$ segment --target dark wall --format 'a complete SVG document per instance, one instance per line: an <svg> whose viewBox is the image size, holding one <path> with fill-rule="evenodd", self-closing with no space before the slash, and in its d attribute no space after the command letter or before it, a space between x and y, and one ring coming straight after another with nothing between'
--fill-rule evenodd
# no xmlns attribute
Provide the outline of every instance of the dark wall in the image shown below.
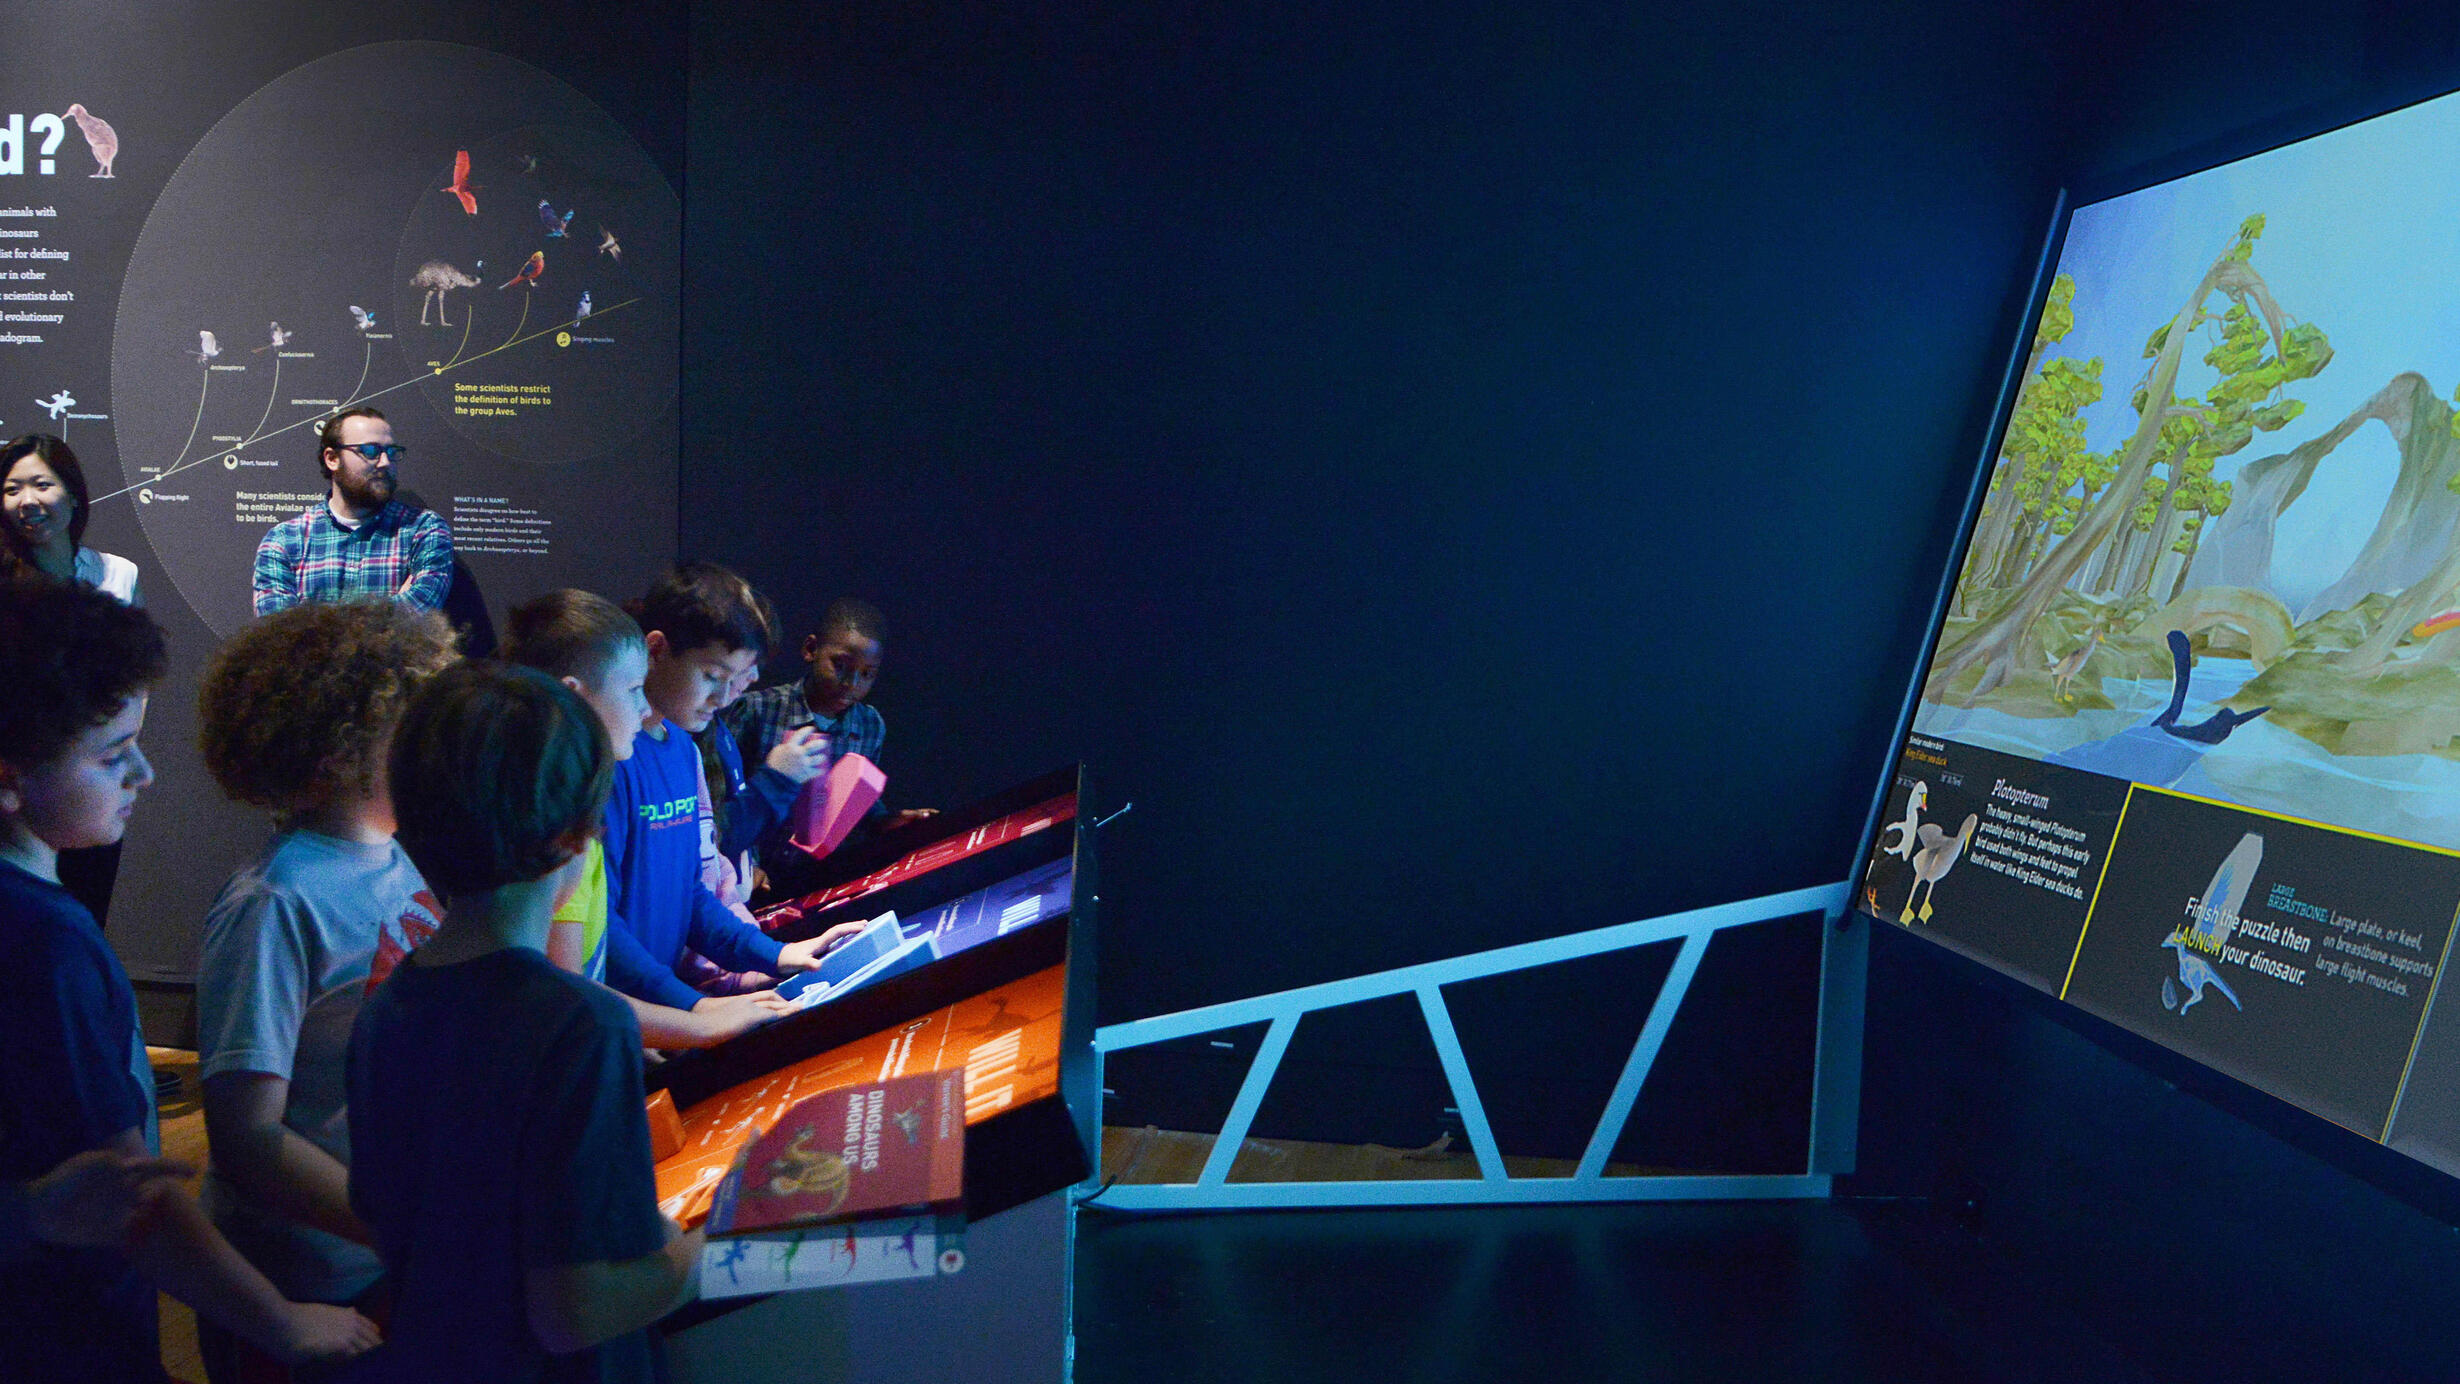
<svg viewBox="0 0 2460 1384"><path fill-rule="evenodd" d="M2179 1380L2440 1379L2460 1378L2460 1332L2449 1326L2448 1285L2460 1276L2460 1184L2015 986L1918 940L1886 928L1877 939L1871 976L1860 1170L1846 1193L1929 1199L2003 1259L2002 1295L2046 1300L2093 1324L2154 1377ZM2074 181L2106 191L2189 170L2460 86L2460 35L2447 8L2378 4L2325 11L2268 0L2258 4L2151 7L2096 48L2106 58L2095 101L2072 106Z"/></svg>
<svg viewBox="0 0 2460 1384"><path fill-rule="evenodd" d="M824 6L811 15L697 6L691 60L683 551L736 562L802 628L841 591L872 597L894 622L881 686L894 804L959 802L1079 757L1135 812L1106 831L1106 1022L1843 878L2050 210L2071 41L1991 8L1916 1L1843 7L1365 4ZM1424 1037L1396 1032L1300 1058L1287 1080L1321 1087L1280 1132L1330 1129L1304 1112L1389 1098L1385 1141L1432 1137ZM1755 953L1767 995L1705 994L1700 1013L1774 1036L1776 1066L1807 1065L1809 945ZM1648 992L1571 993L1527 1025L1611 1068L1635 1031ZM1711 1089L1695 1117L1799 1148L1800 1111ZM1167 1090L1125 1091L1113 1118L1173 1123ZM1585 1136L1585 1113L1535 1143Z"/></svg>

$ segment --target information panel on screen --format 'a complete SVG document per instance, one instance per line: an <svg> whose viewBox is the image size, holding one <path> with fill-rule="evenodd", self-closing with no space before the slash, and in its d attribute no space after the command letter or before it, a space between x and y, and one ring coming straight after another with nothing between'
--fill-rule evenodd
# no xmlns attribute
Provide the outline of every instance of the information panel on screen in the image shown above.
<svg viewBox="0 0 2460 1384"><path fill-rule="evenodd" d="M2460 1174L2460 987L2441 986L2460 909L2460 240L2460 181L2435 175L2460 147L2460 94L2075 210L2023 364L2023 376L1922 682L1858 895L1862 908L2449 1173Z"/></svg>

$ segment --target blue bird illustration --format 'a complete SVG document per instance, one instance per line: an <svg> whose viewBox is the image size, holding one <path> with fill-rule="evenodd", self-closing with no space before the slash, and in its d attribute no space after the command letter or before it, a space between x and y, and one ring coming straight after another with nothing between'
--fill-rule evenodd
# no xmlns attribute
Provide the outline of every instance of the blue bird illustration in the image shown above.
<svg viewBox="0 0 2460 1384"><path fill-rule="evenodd" d="M2219 709L2207 720L2192 726L2182 727L2176 723L2183 709L2191 672L2190 643L2183 631L2171 630L2166 636L2173 662L2173 689L2167 708L2151 722L2153 726L2181 740L2210 745L2222 743L2238 726L2263 715L2271 709L2269 705L2242 712Z"/></svg>
<svg viewBox="0 0 2460 1384"><path fill-rule="evenodd" d="M542 199L538 204L538 214L548 237L561 238L566 236L567 229L575 213L569 210L559 217L548 201Z"/></svg>
<svg viewBox="0 0 2460 1384"><path fill-rule="evenodd" d="M2243 1010L2242 1003L2211 963L2238 926L2241 910L2263 856L2264 837L2249 831L2225 858L2198 899L2191 924L2180 924L2161 945L2178 954L2177 976L2163 978L2162 993L2163 1007L2182 1015L2203 998L2206 989L2216 989L2236 1009Z"/></svg>

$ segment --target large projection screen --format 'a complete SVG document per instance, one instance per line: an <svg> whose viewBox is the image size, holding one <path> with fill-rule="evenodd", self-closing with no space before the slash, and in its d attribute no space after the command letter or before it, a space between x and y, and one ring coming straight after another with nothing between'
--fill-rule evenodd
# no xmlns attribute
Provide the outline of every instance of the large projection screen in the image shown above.
<svg viewBox="0 0 2460 1384"><path fill-rule="evenodd" d="M2460 909L2460 230L2460 184L2433 174L2460 146L2460 94L2413 106L2238 161L2074 208L2041 304L1979 506L1969 526L1858 888L1858 907L2447 1173L2460 1174L2460 997L2440 987Z"/></svg>

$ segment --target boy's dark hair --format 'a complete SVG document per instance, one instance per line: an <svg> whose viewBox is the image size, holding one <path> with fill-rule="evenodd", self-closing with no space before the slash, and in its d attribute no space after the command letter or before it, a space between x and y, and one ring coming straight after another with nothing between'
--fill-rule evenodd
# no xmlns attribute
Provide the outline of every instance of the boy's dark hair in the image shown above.
<svg viewBox="0 0 2460 1384"><path fill-rule="evenodd" d="M842 597L832 602L825 611L818 634L823 641L840 632L850 632L875 642L885 643L885 620L877 607L866 601L851 597Z"/></svg>
<svg viewBox="0 0 2460 1384"><path fill-rule="evenodd" d="M456 659L454 633L442 616L382 599L308 604L277 611L243 629L214 652L198 688L199 746L208 769L227 797L289 816L375 785L387 738L419 685Z"/></svg>
<svg viewBox="0 0 2460 1384"><path fill-rule="evenodd" d="M623 649L642 646L645 638L640 624L612 602L587 591L568 588L546 593L508 612L509 640L499 652L504 662L535 668L557 678L571 676L593 684Z"/></svg>
<svg viewBox="0 0 2460 1384"><path fill-rule="evenodd" d="M611 789L615 759L604 729L585 703L565 685L535 669L474 662L456 666L430 680L412 700L395 735L389 763L398 840L426 880L446 897L466 896L542 877L560 866L579 842L597 832Z"/></svg>
<svg viewBox="0 0 2460 1384"><path fill-rule="evenodd" d="M645 631L661 631L670 650L676 654L715 644L729 651L752 649L756 659L764 659L776 641L776 623L770 606L748 582L727 568L709 562L692 562L667 570L642 599L626 607Z"/></svg>
<svg viewBox="0 0 2460 1384"><path fill-rule="evenodd" d="M13 439L0 448L0 481L27 455L36 456L58 476L74 502L69 528L72 546L81 545L89 516L89 487L76 454L62 438L50 434L30 433ZM29 557L19 549L22 542L11 526L5 526L8 531L0 540L10 557L30 565Z"/></svg>
<svg viewBox="0 0 2460 1384"><path fill-rule="evenodd" d="M365 405L359 405L341 410L325 418L319 426L316 464L321 478L331 481L333 472L324 465L324 452L340 446L338 439L342 423L353 417L365 417L378 421L386 421L386 416L376 407Z"/></svg>
<svg viewBox="0 0 2460 1384"><path fill-rule="evenodd" d="M0 761L20 770L36 770L55 761L81 732L112 719L129 697L146 689L163 675L167 657L161 630L145 612L80 584L21 577L0 580Z"/></svg>

